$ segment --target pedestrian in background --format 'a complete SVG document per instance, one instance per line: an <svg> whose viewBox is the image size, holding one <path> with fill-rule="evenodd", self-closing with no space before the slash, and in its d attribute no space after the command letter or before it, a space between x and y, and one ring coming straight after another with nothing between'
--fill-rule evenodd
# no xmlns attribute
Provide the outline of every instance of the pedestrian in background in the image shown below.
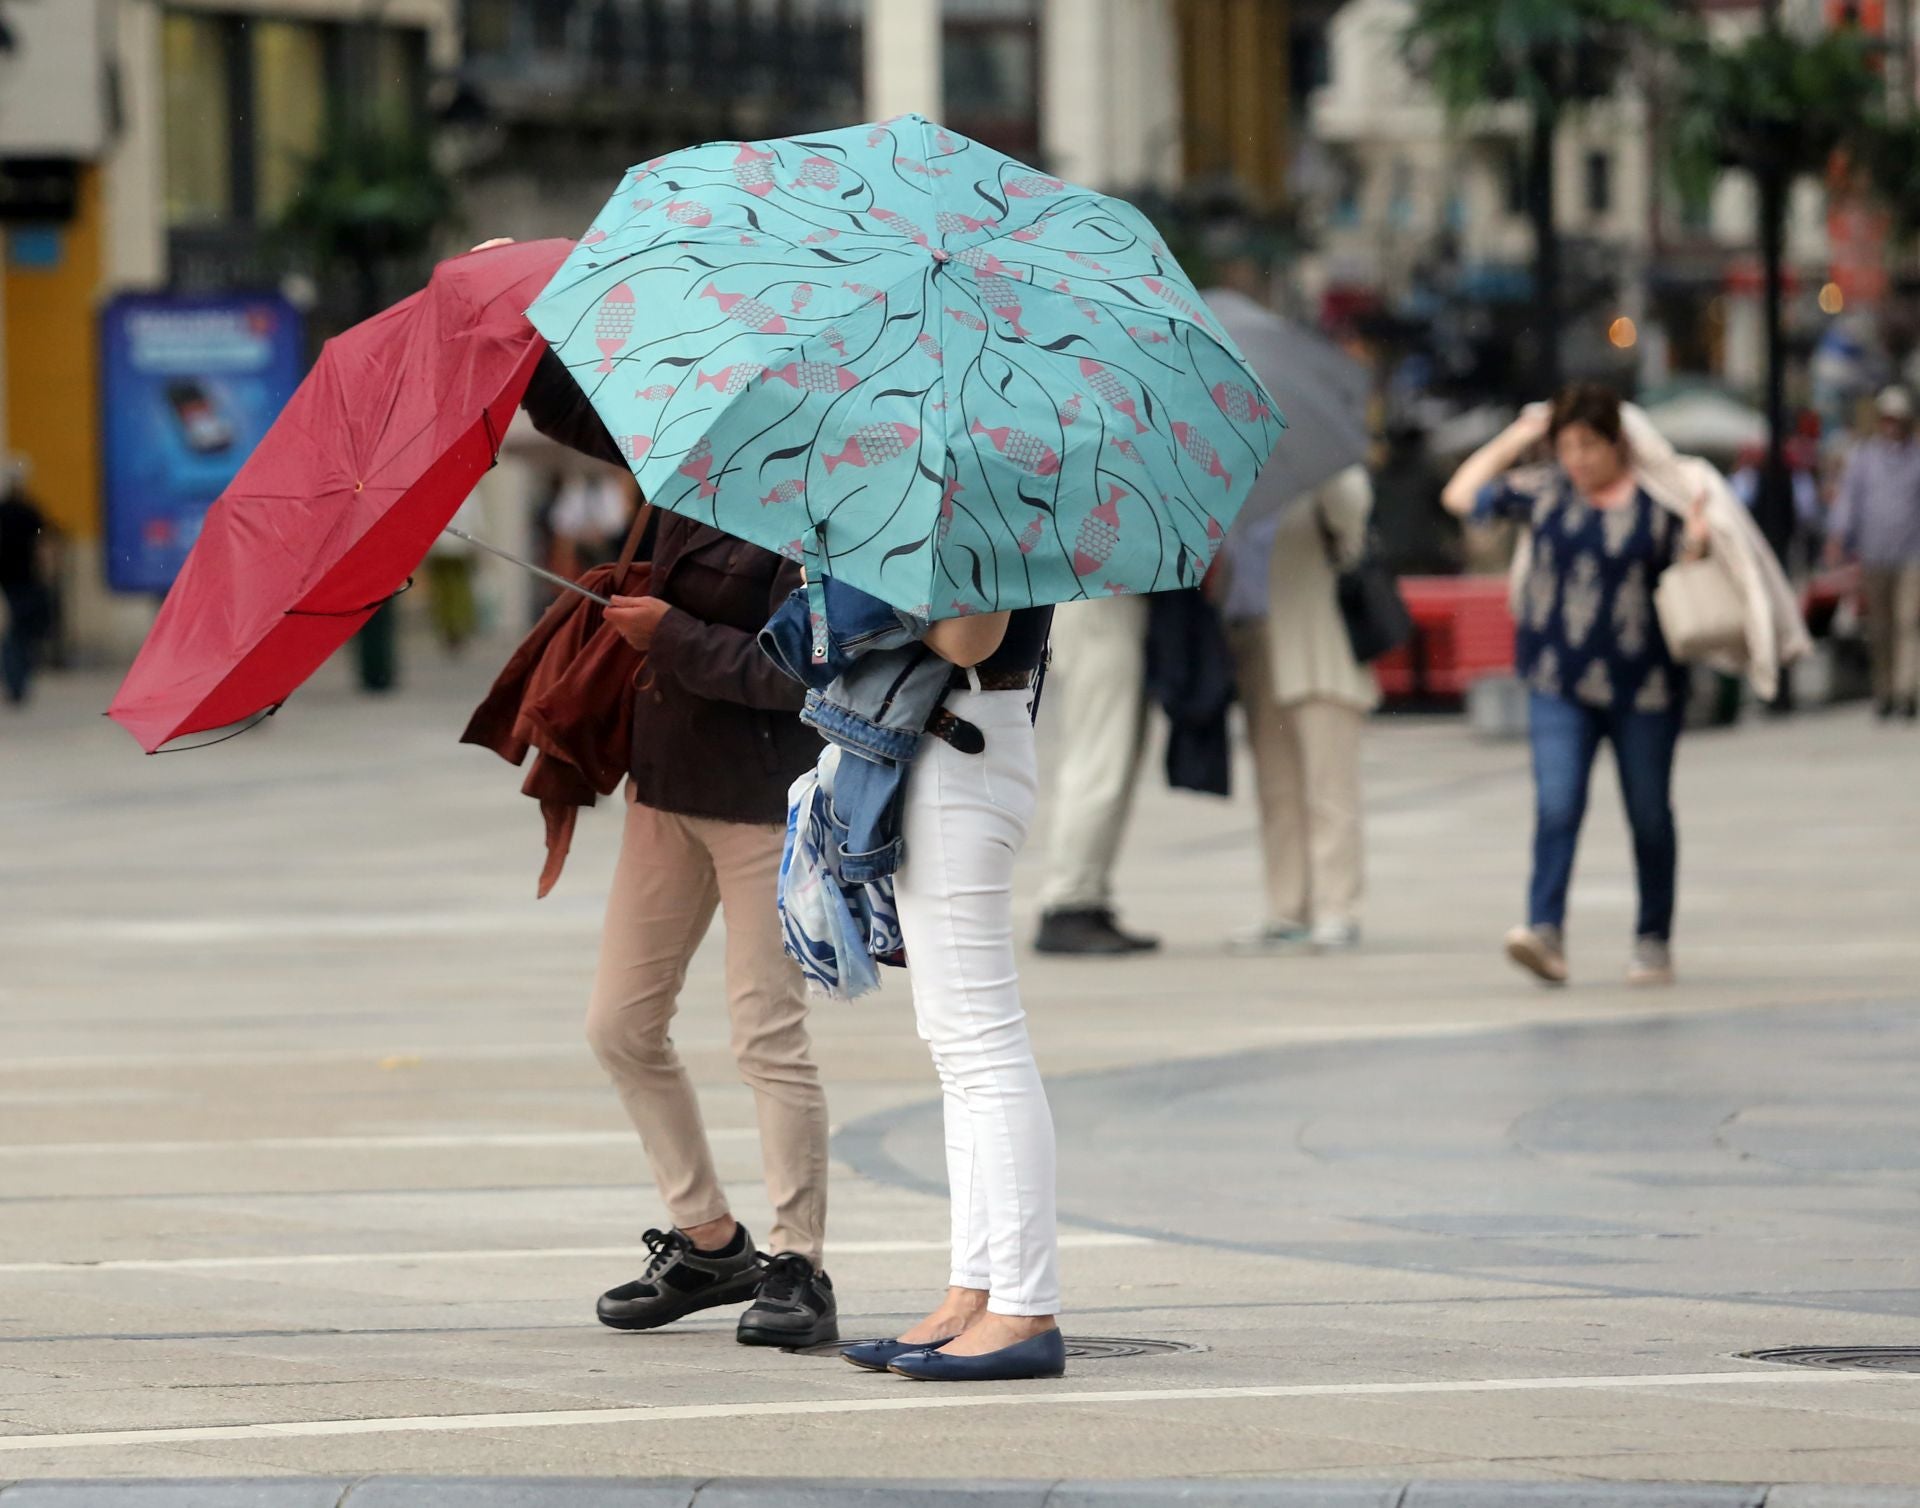
<svg viewBox="0 0 1920 1508"><path fill-rule="evenodd" d="M555 548L550 568L572 580L586 570L615 560L637 506L637 490L629 475L597 470L590 473L569 475L560 485L547 516Z"/></svg>
<svg viewBox="0 0 1920 1508"><path fill-rule="evenodd" d="M46 524L43 514L25 492L22 479L26 463L16 458L7 458L0 489L0 596L4 596L8 616L4 636L0 636L0 685L10 706L26 704L42 646L53 625L54 605L44 563Z"/></svg>
<svg viewBox="0 0 1920 1508"><path fill-rule="evenodd" d="M1039 953L1122 957L1158 948L1159 939L1124 930L1118 923L1112 895L1113 873L1138 784L1147 720L1146 670L1149 605L1145 597L1117 595L1062 606L1056 613L1047 698L1059 725L1060 750L1053 783L1056 794L1049 835L1042 917L1035 946Z"/></svg>
<svg viewBox="0 0 1920 1508"><path fill-rule="evenodd" d="M1876 709L1880 718L1920 719L1920 438L1916 438L1913 400L1904 388L1889 387L1876 399L1876 433L1860 441L1850 455L1839 488L1830 528L1831 552L1860 561Z"/></svg>
<svg viewBox="0 0 1920 1508"><path fill-rule="evenodd" d="M1672 770L1687 703L1688 671L1671 655L1655 611L1654 589L1662 572L1676 560L1704 555L1710 538L1701 504L1683 519L1656 501L1633 474L1618 395L1595 384L1575 384L1548 405L1535 405L1461 466L1442 495L1451 513L1484 522L1516 520L1530 532L1530 556L1521 588L1516 638L1517 670L1527 683L1537 815L1527 923L1507 936L1507 955L1546 983L1563 984L1569 976L1564 938L1567 899L1594 758L1602 741L1613 746L1633 840L1639 899L1629 981L1640 986L1672 982L1671 940L1677 870L1677 835L1671 800ZM1543 440L1552 444L1552 462L1515 470Z"/></svg>
<svg viewBox="0 0 1920 1508"><path fill-rule="evenodd" d="M1359 942L1364 878L1360 745L1365 719L1380 697L1373 674L1356 659L1337 601L1337 573L1364 553L1373 498L1366 468L1354 465L1249 529L1230 531L1224 607L1255 764L1265 875L1265 915L1261 922L1230 939L1234 951L1347 950Z"/></svg>
<svg viewBox="0 0 1920 1508"><path fill-rule="evenodd" d="M479 628L479 614L475 586L476 563L474 547L465 539L443 531L429 549L426 564L429 587L429 615L447 653L458 656ZM478 494L471 495L460 507L451 523L466 533L475 533L481 524Z"/></svg>

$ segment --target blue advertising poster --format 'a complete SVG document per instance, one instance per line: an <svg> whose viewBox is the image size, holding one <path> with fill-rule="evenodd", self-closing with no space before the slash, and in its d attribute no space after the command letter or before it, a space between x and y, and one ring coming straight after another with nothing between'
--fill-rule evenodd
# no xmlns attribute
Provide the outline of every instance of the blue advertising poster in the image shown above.
<svg viewBox="0 0 1920 1508"><path fill-rule="evenodd" d="M301 379L305 364L304 336L299 312L276 295L224 296L128 295L113 299L102 312L102 461L108 581L116 591L163 593L169 588L196 539L205 513L273 422Z"/></svg>

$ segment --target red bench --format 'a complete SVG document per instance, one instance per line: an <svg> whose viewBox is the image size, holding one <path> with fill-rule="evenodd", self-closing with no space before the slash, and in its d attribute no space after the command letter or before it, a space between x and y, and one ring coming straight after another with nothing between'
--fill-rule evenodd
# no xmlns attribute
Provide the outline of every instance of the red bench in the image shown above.
<svg viewBox="0 0 1920 1508"><path fill-rule="evenodd" d="M1513 673L1515 626L1509 609L1507 577L1503 574L1448 577L1400 577L1399 586L1415 625L1415 636L1408 645L1374 662L1375 675L1385 698L1462 699L1473 681Z"/></svg>
<svg viewBox="0 0 1920 1508"><path fill-rule="evenodd" d="M1504 574L1443 577L1401 577L1398 583L1417 630L1410 644L1374 662L1375 676L1387 699L1460 700L1476 680L1513 672L1515 627L1508 605L1508 582ZM1859 592L1859 570L1854 565L1818 571L1802 590L1802 609L1816 633L1825 633L1839 603Z"/></svg>

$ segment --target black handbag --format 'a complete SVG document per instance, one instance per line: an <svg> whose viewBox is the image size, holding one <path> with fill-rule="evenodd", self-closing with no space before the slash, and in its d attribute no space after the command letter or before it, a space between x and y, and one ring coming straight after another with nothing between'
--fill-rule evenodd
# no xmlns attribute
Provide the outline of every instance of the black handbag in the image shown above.
<svg viewBox="0 0 1920 1508"><path fill-rule="evenodd" d="M1402 646L1412 638L1415 626L1394 578L1372 550L1371 541L1356 563L1343 567L1340 561L1338 544L1323 518L1318 520L1327 559L1335 572L1337 600L1353 654L1361 664L1368 664Z"/></svg>

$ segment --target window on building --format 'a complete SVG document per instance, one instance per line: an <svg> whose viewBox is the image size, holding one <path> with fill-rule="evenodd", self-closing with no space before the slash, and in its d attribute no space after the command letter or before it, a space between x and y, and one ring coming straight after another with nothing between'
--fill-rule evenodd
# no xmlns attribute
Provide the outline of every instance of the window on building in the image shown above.
<svg viewBox="0 0 1920 1508"><path fill-rule="evenodd" d="M307 163L322 148L328 127L347 121L417 127L424 119L426 84L426 34L417 28L318 23L226 13L170 10L162 18L165 196L169 225L191 230L264 224L277 218L297 191Z"/></svg>
<svg viewBox="0 0 1920 1508"><path fill-rule="evenodd" d="M1498 152L1497 167L1500 176L1504 209L1508 215L1521 215L1527 213L1528 195L1528 176L1526 156L1518 143L1503 143Z"/></svg>
<svg viewBox="0 0 1920 1508"><path fill-rule="evenodd" d="M1389 178L1390 188L1387 212L1389 222L1395 229L1406 230L1412 226L1414 215L1414 174L1411 163L1397 158L1392 165Z"/></svg>
<svg viewBox="0 0 1920 1508"><path fill-rule="evenodd" d="M167 218L174 225L217 222L229 218L234 211L233 115L234 33L224 18L179 12L166 13L162 31L163 95Z"/></svg>
<svg viewBox="0 0 1920 1508"><path fill-rule="evenodd" d="M462 9L463 29L463 51L469 59L498 57L513 51L516 36L515 21L517 7L514 0L466 0Z"/></svg>
<svg viewBox="0 0 1920 1508"><path fill-rule="evenodd" d="M294 196L308 161L320 151L327 123L327 51L324 31L311 23L259 19L248 26L253 92L260 109L254 113L254 209L261 219L277 218Z"/></svg>
<svg viewBox="0 0 1920 1508"><path fill-rule="evenodd" d="M1595 151L1587 154L1585 161L1585 203L1589 216L1600 217L1610 214L1613 206L1613 155L1605 151Z"/></svg>
<svg viewBox="0 0 1920 1508"><path fill-rule="evenodd" d="M942 83L946 124L996 149L1027 159L1037 154L1039 142L1039 61L1037 0L948 0L943 9Z"/></svg>

